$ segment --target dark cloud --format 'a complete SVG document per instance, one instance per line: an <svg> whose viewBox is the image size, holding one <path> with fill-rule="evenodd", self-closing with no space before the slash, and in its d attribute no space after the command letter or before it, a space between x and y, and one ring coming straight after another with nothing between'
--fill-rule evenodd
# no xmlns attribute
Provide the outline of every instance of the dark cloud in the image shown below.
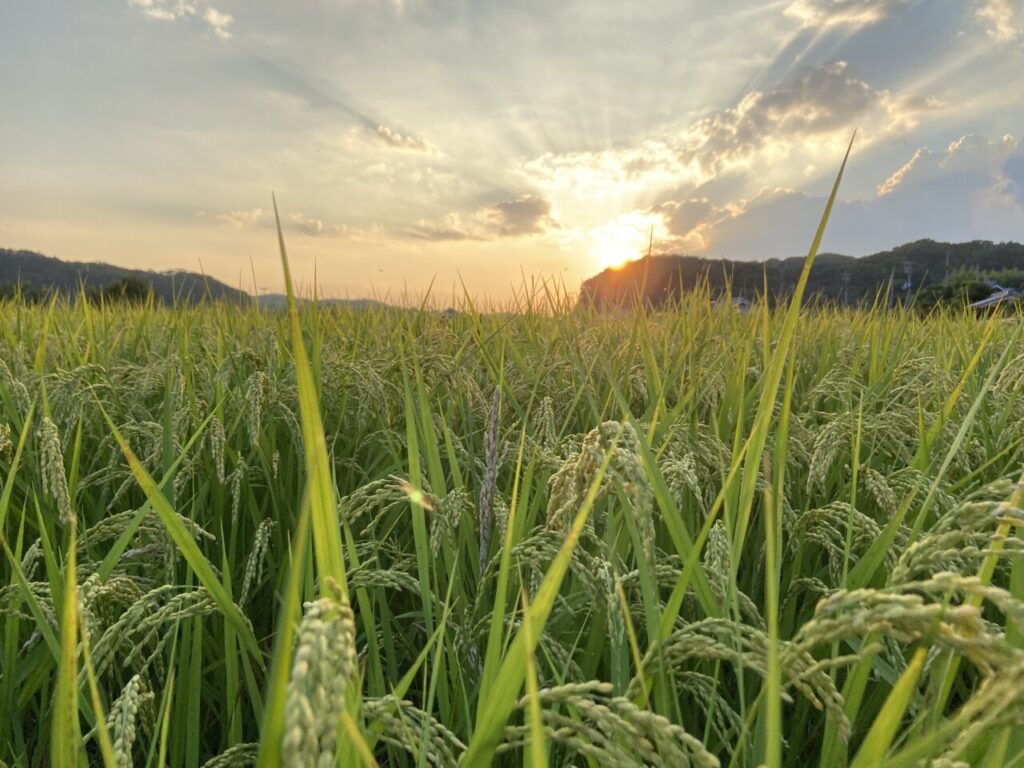
<svg viewBox="0 0 1024 768"><path fill-rule="evenodd" d="M551 216L551 202L528 193L514 199L497 203L490 209L492 216L495 235L499 237L512 237L542 233L557 226Z"/></svg>
<svg viewBox="0 0 1024 768"><path fill-rule="evenodd" d="M662 214L669 233L678 237L684 237L690 233L709 218L716 208L707 198L699 198L682 201L670 201L655 207L653 212Z"/></svg>
<svg viewBox="0 0 1024 768"><path fill-rule="evenodd" d="M524 195L475 210L467 214L453 213L446 216L441 223L420 222L418 226L404 231L407 236L417 239L435 241L490 240L540 234L560 227L551 217L551 201L529 194Z"/></svg>

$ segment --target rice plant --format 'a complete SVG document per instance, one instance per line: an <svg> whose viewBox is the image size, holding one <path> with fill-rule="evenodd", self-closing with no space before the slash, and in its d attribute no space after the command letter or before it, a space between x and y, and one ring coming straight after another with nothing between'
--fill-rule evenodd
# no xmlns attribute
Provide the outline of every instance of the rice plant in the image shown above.
<svg viewBox="0 0 1024 768"><path fill-rule="evenodd" d="M525 285L503 312L466 301L452 317L429 308L348 310L293 303L287 313L226 305L185 308L98 306L85 302L0 306L0 764L10 766L507 766L978 766L1024 765L1024 544L1022 318L978 318L963 312L784 307L739 314L698 290L672 308L599 313L574 303L556 284Z"/></svg>

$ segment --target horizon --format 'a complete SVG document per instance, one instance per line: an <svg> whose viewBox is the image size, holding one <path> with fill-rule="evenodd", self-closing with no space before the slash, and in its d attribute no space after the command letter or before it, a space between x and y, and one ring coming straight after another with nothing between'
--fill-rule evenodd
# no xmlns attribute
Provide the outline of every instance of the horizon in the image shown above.
<svg viewBox="0 0 1024 768"><path fill-rule="evenodd" d="M453 309L504 313L528 306L537 309L537 300L549 310L554 307L573 304L583 298L589 284L593 287L621 272L625 275L640 267L645 258L717 262L735 267L759 263L767 268L771 262L805 262L806 255L747 260L738 260L706 255L679 253L652 253L585 277L576 288L554 278L523 275L520 282L510 286L508 295L500 298L471 294L464 285L452 286L448 298L443 297L445 292L432 283L425 289L418 290L407 285L398 291L360 295L330 296L311 283L300 282L293 285L295 298L301 302L315 300L323 303L366 304L398 309L428 308L432 310ZM124 269L127 276L145 279L145 275L174 278L176 274L192 279L211 280L262 303L273 300L272 306L286 302L286 292L258 291L242 284L230 285L209 274L177 268L162 270L137 270L96 261L74 262L25 249L6 249L0 245L0 253L26 253L33 257L56 261L62 264ZM979 240L956 242L943 242L924 238L878 252L854 255L827 251L817 253L815 262L820 263L831 258L859 261L889 256L907 248L922 246L957 248L965 246L991 246L997 249L1009 246L1024 248L1024 242ZM936 273L945 269L945 279L971 271L982 277L993 272L991 265L980 273L978 264L972 267L962 263L951 273L949 261L951 252L947 250L945 264L936 263ZM930 272L919 273L918 287L937 284L934 279L926 280ZM919 253L903 259L921 260ZM93 282L93 289L102 288L101 284ZM0 282L0 289L12 284ZM1015 266L1010 271L1024 271Z"/></svg>
<svg viewBox="0 0 1024 768"><path fill-rule="evenodd" d="M645 253L653 232L653 252L739 260L787 258L805 253L853 128L859 133L821 251L864 256L924 238L941 241L1024 240L1024 9L1020 0L803 0L645 5L642 14L626 3L503 6L489 3L311 1L288 6L233 0L124 0L97 8L42 0L14 6L0 34L0 60L9 76L9 119L0 124L5 156L0 162L0 247L31 250L65 260L161 271L199 271L246 292L283 292L270 196L275 189L296 283L321 286L325 298L369 298L451 284L483 299L503 300L530 275L544 276L577 290L583 280Z"/></svg>

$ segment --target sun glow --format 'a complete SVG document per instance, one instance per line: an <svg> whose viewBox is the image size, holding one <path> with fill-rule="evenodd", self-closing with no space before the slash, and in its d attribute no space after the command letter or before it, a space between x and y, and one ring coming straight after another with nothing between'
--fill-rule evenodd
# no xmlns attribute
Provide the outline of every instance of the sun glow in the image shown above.
<svg viewBox="0 0 1024 768"><path fill-rule="evenodd" d="M629 245L616 238L596 238L591 250L591 254L599 270L610 269L619 269L629 261L636 258L636 253L627 246Z"/></svg>
<svg viewBox="0 0 1024 768"><path fill-rule="evenodd" d="M663 240L667 235L662 215L636 211L619 216L591 229L589 233L590 241L589 253L597 268L601 270L609 268L618 269L630 261L646 255L651 242L652 232L654 240Z"/></svg>

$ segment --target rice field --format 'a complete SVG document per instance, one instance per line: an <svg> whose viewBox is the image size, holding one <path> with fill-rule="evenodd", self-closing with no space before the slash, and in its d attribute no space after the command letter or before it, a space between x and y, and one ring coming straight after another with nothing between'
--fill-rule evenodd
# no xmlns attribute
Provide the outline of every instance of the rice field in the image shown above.
<svg viewBox="0 0 1024 768"><path fill-rule="evenodd" d="M1020 318L979 318L963 313L757 307L742 315L696 292L672 310L594 314L548 284L525 286L506 312L375 309L360 312L305 305L288 313L225 305L190 308L95 306L87 302L0 306L0 763L9 766L696 766L1024 766L1024 549L1020 541L1024 423L1024 354Z"/></svg>

